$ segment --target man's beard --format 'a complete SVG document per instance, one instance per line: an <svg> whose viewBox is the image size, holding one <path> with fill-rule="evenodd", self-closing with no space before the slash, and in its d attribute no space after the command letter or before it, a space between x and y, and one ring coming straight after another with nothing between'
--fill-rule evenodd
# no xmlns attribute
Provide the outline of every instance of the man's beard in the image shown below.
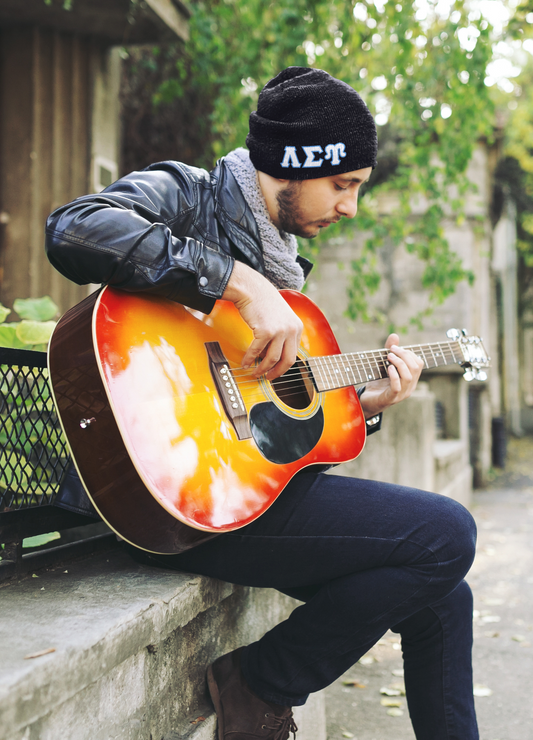
<svg viewBox="0 0 533 740"><path fill-rule="evenodd" d="M279 190L276 197L278 208L278 219L279 229L287 233L306 238L314 238L315 234L310 235L306 229L306 225L300 209L300 205L301 181L296 180L292 180L288 182L287 186Z"/></svg>

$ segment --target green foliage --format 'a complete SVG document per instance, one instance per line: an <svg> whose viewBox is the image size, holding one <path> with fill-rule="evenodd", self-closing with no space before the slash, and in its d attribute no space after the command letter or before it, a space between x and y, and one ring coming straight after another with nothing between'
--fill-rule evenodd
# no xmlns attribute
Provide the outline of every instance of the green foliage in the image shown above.
<svg viewBox="0 0 533 740"><path fill-rule="evenodd" d="M58 307L48 295L37 299L15 299L13 307L22 320L18 322L4 323L11 310L0 304L0 346L21 349L46 350L50 337L57 322L50 320L59 313Z"/></svg>
<svg viewBox="0 0 533 740"><path fill-rule="evenodd" d="M443 213L460 223L464 220L464 197L470 187L465 172L479 137L491 138L495 107L484 80L486 67L492 56L491 26L478 13L471 13L463 0L456 0L446 18L438 15L436 0L428 0L427 12L416 4L374 0L280 0L275 4L257 0L200 0L193 4L189 43L173 49L174 64L154 93L154 103L160 112L174 103L181 112L192 106L192 126L207 128L194 163L205 167L232 148L244 145L250 111L254 110L261 85L287 65L318 66L350 84L361 93L380 125L380 162L370 182L356 221L329 228L316 243L363 230L369 235L360 257L353 262L348 316L370 318L366 296L376 290L379 280L377 250L385 245L395 248L405 243L425 263L423 281L430 294L424 314L451 294L460 280L472 280L442 234ZM159 49L137 58L130 67L131 77L142 68L143 79L169 60L168 50ZM386 216L380 215L380 200L392 193L400 193L395 209ZM415 200L426 204L422 218L412 218L412 206ZM302 251L309 253L309 247L302 245Z"/></svg>
<svg viewBox="0 0 533 740"><path fill-rule="evenodd" d="M63 9L68 11L72 10L74 0L63 0L63 4L62 5ZM53 1L54 0L44 0L45 5L50 6L52 5Z"/></svg>
<svg viewBox="0 0 533 740"><path fill-rule="evenodd" d="M35 491L41 496L51 494L57 485L57 476L54 463L64 448L61 432L50 423L55 412L48 384L39 369L19 368L16 372L4 364L1 368L0 397L1 401L0 422L0 498L6 506L20 507ZM0 346L20 349L45 350L56 322L51 320L59 311L56 305L48 296L37 299L16 299L13 306L22 321L4 323L11 311L0 304Z"/></svg>
<svg viewBox="0 0 533 740"><path fill-rule="evenodd" d="M59 458L63 456L65 447L61 432L53 422L55 411L47 380L39 369L21 368L15 371L4 364L1 368L0 397L2 401L0 415L0 498L4 506L17 508L30 500L31 495L48 496L55 491L58 481L58 474L55 469ZM57 469L62 472L62 465Z"/></svg>
<svg viewBox="0 0 533 740"><path fill-rule="evenodd" d="M24 549L41 547L42 546L49 543L49 542L61 539L61 534L56 531L27 538L23 539L23 547Z"/></svg>
<svg viewBox="0 0 533 740"><path fill-rule="evenodd" d="M514 80L514 89L511 95L499 95L498 101L501 123L505 127L504 148L504 156L500 162L495 175L495 210L494 219L498 218L505 198L510 198L516 208L517 224L517 246L520 263L518 274L520 289L519 308L521 312L530 307L533 299L533 33L533 2L518 5L509 24L508 31L509 44L515 49L515 55L511 58L521 70Z"/></svg>

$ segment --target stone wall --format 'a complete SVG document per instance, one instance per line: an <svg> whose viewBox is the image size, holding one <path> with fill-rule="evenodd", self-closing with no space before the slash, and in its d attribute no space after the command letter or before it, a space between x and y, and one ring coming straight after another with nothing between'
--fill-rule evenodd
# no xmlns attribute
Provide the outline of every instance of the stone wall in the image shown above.
<svg viewBox="0 0 533 740"><path fill-rule="evenodd" d="M205 668L220 655L258 638L287 615L299 603L273 590L242 588L211 579L137 565L118 549L85 561L73 563L4 588L1 597L0 644L0 735L3 740L175 740L186 737L192 740L215 740L216 720L206 691ZM316 694L294 714L301 729L297 740L325 740L325 708L322 694ZM51 653L28 659L30 655L53 649Z"/></svg>
<svg viewBox="0 0 533 740"><path fill-rule="evenodd" d="M461 490L459 499L468 501L473 464L478 485L484 483L491 466L491 417L501 415L498 345L497 306L494 275L491 263L492 229L489 216L491 152L481 143L475 151L467 174L477 189L467 197L465 222L459 224L448 214L443 225L448 242L461 258L466 269L472 270L476 278L472 287L465 281L459 284L455 293L427 318L422 329L409 324L409 319L427 306L428 296L422 285L423 263L403 247L396 248L387 243L377 252L378 268L382 277L380 286L369 304L384 320L367 323L350 321L346 316L350 263L360 253L360 246L369 235L357 232L357 216L353 222L353 237L333 241L321 249L308 285L308 294L323 309L335 332L343 352L377 349L384 346L390 324L407 329L399 341L405 345L446 341L446 330L467 327L470 334L481 336L492 359L488 382L471 394L458 366L426 372L422 377L429 385L421 396L386 412L383 431L369 440L361 458L345 470L394 482L418 481L417 485L434 490ZM443 436L435 448L428 440L434 437L434 404L437 399L443 406L446 421ZM379 205L385 214L395 207L395 197L390 193ZM424 211L425 203L413 202L413 217ZM443 459L448 459L452 449L458 458L451 467ZM461 441L453 446L441 443Z"/></svg>

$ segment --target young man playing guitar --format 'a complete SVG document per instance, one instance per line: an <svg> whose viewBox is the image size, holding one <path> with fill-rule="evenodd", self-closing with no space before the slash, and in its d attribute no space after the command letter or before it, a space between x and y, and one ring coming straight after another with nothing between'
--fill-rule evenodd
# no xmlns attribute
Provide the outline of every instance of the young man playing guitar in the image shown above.
<svg viewBox="0 0 533 740"><path fill-rule="evenodd" d="M250 586L275 588L304 602L288 618L256 642L219 658L208 670L208 686L219 719L219 740L286 740L295 728L291 707L304 704L309 694L324 688L346 671L390 628L401 635L409 710L417 740L476 740L478 736L471 688L472 596L464 578L474 557L475 527L469 513L452 499L400 486L331 475L310 467L296 474L269 509L250 524L175 555L141 555L144 561ZM268 83L259 95L258 110L251 114L247 150L238 149L221 160L210 174L180 163L166 161L128 175L97 195L83 197L55 211L47 223L47 254L56 268L79 284L104 283L123 290L156 294L208 314L218 298L233 302L254 335L241 363L259 377L278 378L294 364L303 324L277 290L285 287L300 290L311 265L297 255L295 235L310 239L342 217L356 216L358 192L376 164L377 140L373 118L358 93L321 70L289 67ZM360 397L366 419L373 419L414 392L423 364L415 354L400 347L397 334L388 337L388 379L369 384Z"/></svg>

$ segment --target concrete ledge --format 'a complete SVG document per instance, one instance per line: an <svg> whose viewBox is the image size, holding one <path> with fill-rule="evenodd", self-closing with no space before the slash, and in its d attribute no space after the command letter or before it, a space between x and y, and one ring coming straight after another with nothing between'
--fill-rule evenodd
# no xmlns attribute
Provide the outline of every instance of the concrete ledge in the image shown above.
<svg viewBox="0 0 533 740"><path fill-rule="evenodd" d="M136 565L122 551L71 564L3 588L0 600L0 724L2 740L154 740L189 737L199 740L213 740L216 722L205 691L205 667L220 654L253 640L290 613L297 602L271 590L241 588L215 580ZM301 740L325 740L325 715L322 695L315 695L300 713ZM56 651L31 660L24 657L53 647Z"/></svg>
<svg viewBox="0 0 533 740"><path fill-rule="evenodd" d="M461 439L454 439L450 440L435 440L433 447L435 466L435 491L456 500L468 508L471 504L472 494L473 472L472 468L468 461L468 445L466 441Z"/></svg>
<svg viewBox="0 0 533 740"><path fill-rule="evenodd" d="M457 474L455 478L446 485L442 490L438 491L439 494L449 497L457 501L467 508L470 508L472 504L472 496L473 490L472 486L473 474L472 466L467 465Z"/></svg>

